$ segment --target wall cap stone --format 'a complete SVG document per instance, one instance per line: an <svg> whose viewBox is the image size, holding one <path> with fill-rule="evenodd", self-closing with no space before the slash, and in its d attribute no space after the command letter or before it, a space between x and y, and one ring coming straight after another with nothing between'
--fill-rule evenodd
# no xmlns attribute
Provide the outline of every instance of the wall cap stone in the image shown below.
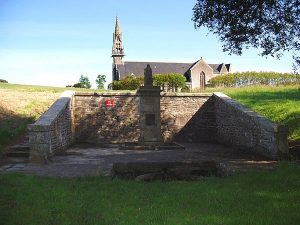
<svg viewBox="0 0 300 225"><path fill-rule="evenodd" d="M162 92L161 95L161 97L210 97L214 94L210 93L190 93L174 92Z"/></svg>
<svg viewBox="0 0 300 225"><path fill-rule="evenodd" d="M33 124L27 126L30 131L49 131L51 125L55 120L63 111L67 106L67 105L70 101L72 97L75 93L74 91L64 91L61 95L45 113Z"/></svg>
<svg viewBox="0 0 300 225"><path fill-rule="evenodd" d="M105 97L122 96L138 96L136 92L101 92L87 93L81 92L77 92L76 91L75 96L98 96Z"/></svg>
<svg viewBox="0 0 300 225"><path fill-rule="evenodd" d="M92 93L77 92L76 91L75 96L86 96L84 97L93 96L105 97L124 96L133 96L135 97L140 95L136 92L110 92L96 93L98 92ZM210 93L187 93L169 92L161 92L161 97L210 97L214 94Z"/></svg>

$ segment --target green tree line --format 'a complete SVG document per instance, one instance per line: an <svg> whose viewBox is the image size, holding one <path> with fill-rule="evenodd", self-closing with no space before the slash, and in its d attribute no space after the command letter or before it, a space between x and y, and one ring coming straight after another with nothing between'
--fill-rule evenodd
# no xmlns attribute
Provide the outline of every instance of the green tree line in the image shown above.
<svg viewBox="0 0 300 225"><path fill-rule="evenodd" d="M255 85L281 85L300 84L300 75L287 73L267 72L244 72L240 73L235 73L223 75L212 78L209 82L211 86L216 87L235 87Z"/></svg>

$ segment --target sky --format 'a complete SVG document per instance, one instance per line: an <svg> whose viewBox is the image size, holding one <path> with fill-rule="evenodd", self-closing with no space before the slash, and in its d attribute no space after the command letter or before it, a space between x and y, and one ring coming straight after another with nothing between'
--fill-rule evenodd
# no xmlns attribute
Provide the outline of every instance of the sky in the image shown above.
<svg viewBox="0 0 300 225"><path fill-rule="evenodd" d="M123 37L123 44L125 51L125 61L142 61L195 62L202 57L208 63L231 63L235 72L250 71L266 71L291 72L293 60L290 53L285 54L280 60L270 57L266 58L259 56L259 50L253 48L244 51L241 56L231 55L222 51L222 43L218 41L218 37L209 33L206 28L195 30L191 20L196 0L154 0L148 1L130 0L0 0L0 79L4 79L11 83L53 86L65 86L77 83L81 74L88 76L94 88L97 74L104 74L107 78L107 83L111 82L112 59L111 54L115 19L118 15Z"/></svg>

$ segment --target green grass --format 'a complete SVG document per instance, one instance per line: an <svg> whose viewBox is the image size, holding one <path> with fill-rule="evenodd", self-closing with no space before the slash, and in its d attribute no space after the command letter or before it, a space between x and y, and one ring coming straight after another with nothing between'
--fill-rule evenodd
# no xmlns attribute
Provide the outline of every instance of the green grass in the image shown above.
<svg viewBox="0 0 300 225"><path fill-rule="evenodd" d="M224 225L228 224L233 225L261 225L269 224L276 225L285 225L298 224L300 217L299 211L300 205L300 167L290 163L281 163L277 169L270 171L251 172L227 178L210 178L197 182L171 182L163 183L159 182L147 183L119 180L111 180L105 177L91 177L76 179L43 178L14 174L0 174L0 224L11 225L16 224L29 225L65 224L63 225L90 224L113 225L168 224L172 225L183 224Z"/></svg>

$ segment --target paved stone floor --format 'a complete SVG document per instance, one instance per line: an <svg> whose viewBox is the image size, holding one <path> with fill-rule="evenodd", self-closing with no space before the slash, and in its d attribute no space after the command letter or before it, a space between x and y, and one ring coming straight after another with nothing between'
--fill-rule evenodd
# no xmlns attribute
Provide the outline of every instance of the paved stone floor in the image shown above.
<svg viewBox="0 0 300 225"><path fill-rule="evenodd" d="M255 154L250 154L220 145L216 144L198 144L182 143L186 148L186 150L172 150L152 151L120 150L116 147L96 147L79 145L71 147L64 153L53 157L50 163L43 165L33 164L20 161L20 162L5 160L0 166L0 172L17 172L42 176L65 177L96 176L101 174L108 175L113 165L116 162L149 161L157 161L161 162L166 161L170 162L177 161L200 160L214 160L217 162L222 163L229 168L235 171L246 171L253 168L263 168L267 169L272 168L276 165L276 161L271 161Z"/></svg>

